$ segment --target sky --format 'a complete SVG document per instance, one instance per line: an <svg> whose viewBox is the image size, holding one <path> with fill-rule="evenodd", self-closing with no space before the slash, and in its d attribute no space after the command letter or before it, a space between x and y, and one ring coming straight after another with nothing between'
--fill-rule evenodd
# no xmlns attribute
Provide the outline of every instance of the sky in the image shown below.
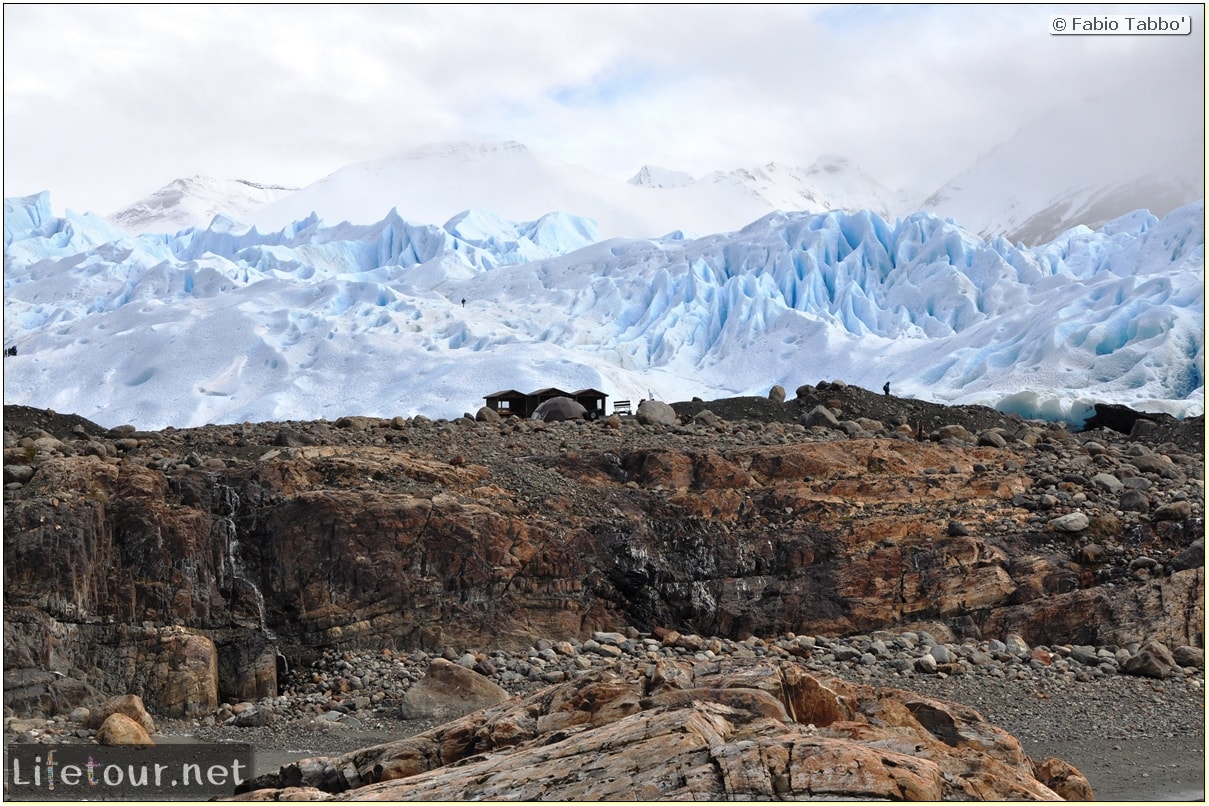
<svg viewBox="0 0 1209 806"><path fill-rule="evenodd" d="M925 194L940 187L1022 127L1073 101L1099 96L1120 108L1119 125L1146 131L1149 104L1172 110L1191 136L1204 142L1204 15L1198 5L550 5L78 5L4 4L4 196L50 191L54 208L109 214L179 177L199 175L302 187L352 163L391 156L428 143L520 141L537 153L626 179L647 163L694 175L777 162L806 167L822 154L845 155L887 188ZM1054 14L1119 15L1159 12L1193 17L1190 36L1053 36L1049 27ZM1095 139L1092 125L1076 136Z"/></svg>

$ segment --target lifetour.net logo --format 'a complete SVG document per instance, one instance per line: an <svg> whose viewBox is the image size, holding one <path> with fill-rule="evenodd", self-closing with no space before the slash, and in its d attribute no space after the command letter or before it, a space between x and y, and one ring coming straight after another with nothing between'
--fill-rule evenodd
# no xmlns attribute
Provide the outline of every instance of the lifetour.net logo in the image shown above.
<svg viewBox="0 0 1209 806"><path fill-rule="evenodd" d="M108 747L88 745L11 744L4 748L5 800L141 800L159 797L173 800L234 795L236 787L251 778L253 746L246 744L179 744L142 747Z"/></svg>

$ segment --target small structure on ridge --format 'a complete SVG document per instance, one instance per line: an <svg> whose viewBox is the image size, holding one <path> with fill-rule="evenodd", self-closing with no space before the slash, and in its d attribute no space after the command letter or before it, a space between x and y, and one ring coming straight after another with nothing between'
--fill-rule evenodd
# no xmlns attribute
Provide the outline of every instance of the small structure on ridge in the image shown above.
<svg viewBox="0 0 1209 806"><path fill-rule="evenodd" d="M585 410L584 419L596 419L605 415L607 394L597 389L587 388L572 392L565 391L554 387L549 387L525 394L513 389L504 390L485 396L486 405L502 416L516 416L528 419L535 413L540 405L555 398L568 398L582 406Z"/></svg>

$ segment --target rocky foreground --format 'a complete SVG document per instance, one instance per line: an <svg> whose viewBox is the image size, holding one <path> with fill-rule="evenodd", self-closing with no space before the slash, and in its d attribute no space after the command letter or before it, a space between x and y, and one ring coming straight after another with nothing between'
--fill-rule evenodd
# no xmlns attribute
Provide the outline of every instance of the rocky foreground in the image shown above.
<svg viewBox="0 0 1209 806"><path fill-rule="evenodd" d="M1108 740L1203 736L1204 508L1203 420L1182 422L1104 407L1098 427L1081 433L976 407L947 408L830 383L799 388L796 397L640 406L639 415L584 422L495 421L489 410L451 422L350 417L331 422L248 424L142 433L132 426L109 430L71 415L5 406L5 704L10 736L93 740L83 715L111 694L138 693L156 715L206 739L323 730L330 754L343 732L436 730L422 741L449 746L450 715L408 712L407 696L423 688L438 658L516 697L473 725L476 738L455 753L409 744L445 783L405 794L348 758L310 767L306 797L493 797L479 783L516 766L499 755L528 752L526 765L566 741L606 749L645 735L697 736L683 759L696 784L663 775L659 797L1080 797L1080 772L1021 758L1046 725L1021 697L1098 701L1105 690L1121 700L1120 721L1086 727ZM799 754L822 758L821 739L860 743L871 756L849 768L888 774L853 789L797 775ZM626 797L582 776L543 790L543 797ZM830 719L800 720L800 687L829 691ZM523 726L564 710L580 720L546 732ZM1081 732L1068 727L1041 738L1059 743ZM453 784L452 762L479 775ZM1174 714L1163 726L1142 716L1161 709ZM303 780L264 782L271 795ZM731 768L710 751L734 746Z"/></svg>
<svg viewBox="0 0 1209 806"><path fill-rule="evenodd" d="M1108 649L1029 647L1019 638L953 645L923 632L834 638L801 636L735 641L659 630L660 638L628 630L626 634L598 632L583 642L539 640L525 652L366 652L328 652L307 668L293 670L281 696L224 705L215 713L189 720L155 719L124 697L45 720L9 718L10 738L28 741L124 743L158 741L247 742L257 747L259 776L240 797L256 799L492 799L525 796L564 799L835 797L867 799L896 795L944 799L1197 799L1204 790L1203 655L1187 648L1170 658L1156 645L1129 654L1133 662L1121 667ZM710 757L725 756L733 743L755 740L793 748L805 738L801 753L820 754L819 737L833 740L812 766L797 759L790 769L730 769L724 764L694 777L689 788L654 791L644 778L675 784L679 765L701 762L702 747L686 752L692 742L706 742ZM941 777L944 786L899 790L897 755L878 756L886 748L918 757L909 763ZM680 727L701 725L680 711L708 711L714 730L686 737ZM133 737L117 734L113 723L123 712L145 729L125 723ZM471 757L486 754L496 762L483 768Z"/></svg>

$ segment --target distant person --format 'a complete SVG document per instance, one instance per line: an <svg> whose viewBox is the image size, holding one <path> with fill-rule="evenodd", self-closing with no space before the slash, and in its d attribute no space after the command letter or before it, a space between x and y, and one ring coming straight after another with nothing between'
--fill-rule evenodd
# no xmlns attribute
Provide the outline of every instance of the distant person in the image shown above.
<svg viewBox="0 0 1209 806"><path fill-rule="evenodd" d="M890 383L886 382L883 387L884 394L887 396L890 396Z"/></svg>
<svg viewBox="0 0 1209 806"><path fill-rule="evenodd" d="M13 356L17 356L17 347L14 345L6 350L6 355Z"/></svg>
<svg viewBox="0 0 1209 806"><path fill-rule="evenodd" d="M463 298L461 300L461 306L464 308L466 304L466 300L467 299Z"/></svg>

